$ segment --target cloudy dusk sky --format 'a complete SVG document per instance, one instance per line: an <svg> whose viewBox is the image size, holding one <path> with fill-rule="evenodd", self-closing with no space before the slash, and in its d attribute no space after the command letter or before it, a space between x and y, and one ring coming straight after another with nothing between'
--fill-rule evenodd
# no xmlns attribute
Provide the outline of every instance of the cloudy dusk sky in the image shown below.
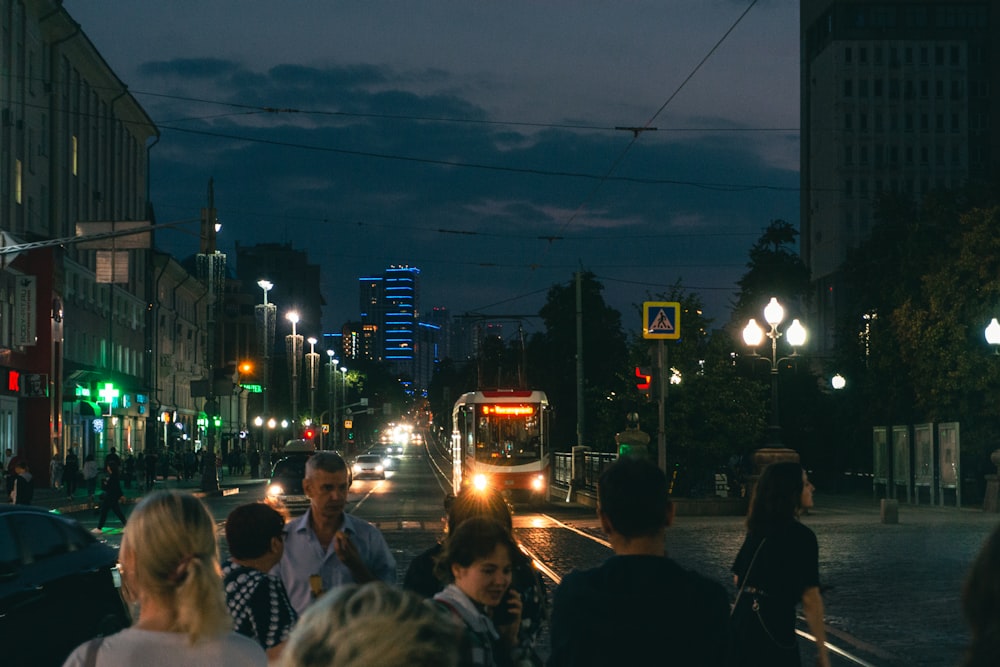
<svg viewBox="0 0 1000 667"><path fill-rule="evenodd" d="M342 2L338 0L170 0L65 0L64 6L157 125L162 136L151 150L151 197L159 223L198 219L212 177L224 251L259 242L289 243L322 267L326 332L358 317L358 278L403 263L421 268L421 310L444 305L454 313L535 314L552 284L568 282L581 267L599 276L608 303L622 312L626 327L639 331L639 315L631 308L678 281L704 298L707 315L722 325L752 244L773 218L798 224L799 94L798 3L791 0L462 1ZM180 257L197 252L197 222L158 233L160 246Z"/></svg>

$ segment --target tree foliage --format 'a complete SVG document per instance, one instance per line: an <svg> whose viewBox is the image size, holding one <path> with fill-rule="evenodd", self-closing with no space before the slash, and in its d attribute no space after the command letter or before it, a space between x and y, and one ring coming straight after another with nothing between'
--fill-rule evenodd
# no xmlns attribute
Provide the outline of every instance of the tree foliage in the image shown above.
<svg viewBox="0 0 1000 667"><path fill-rule="evenodd" d="M1000 395L1000 359L990 355L982 333L990 318L1000 313L1000 208L968 192L940 193L926 201L919 211L889 198L879 206L880 219L869 241L850 256L844 267L849 280L850 309L840 329L838 356L859 380L858 420L868 429L875 425L952 421L961 422L963 467L980 472L988 461L988 453L999 446L997 406Z"/></svg>
<svg viewBox="0 0 1000 667"><path fill-rule="evenodd" d="M609 451L614 448L613 436L624 423L624 410L621 403L626 387L626 375L629 371L627 346L620 313L606 304L602 295L603 287L592 272L580 273L582 314L584 419L582 429L584 444L594 449ZM544 390L556 412L553 422L553 443L556 449L566 450L577 442L577 375L576 371L577 339L577 307L575 280L551 286L545 304L540 311L545 330L532 336L527 344L527 376L530 387Z"/></svg>
<svg viewBox="0 0 1000 667"><path fill-rule="evenodd" d="M776 219L769 224L749 251L748 271L737 281L739 289L733 312L733 320L745 322L748 318L759 317L758 311L773 296L786 305L799 304L810 292L810 278L808 269L795 248L798 231L787 221Z"/></svg>

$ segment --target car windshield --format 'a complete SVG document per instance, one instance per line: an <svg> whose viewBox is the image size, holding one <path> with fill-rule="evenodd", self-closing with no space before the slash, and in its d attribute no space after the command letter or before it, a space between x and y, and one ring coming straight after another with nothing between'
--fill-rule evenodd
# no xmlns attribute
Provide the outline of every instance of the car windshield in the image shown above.
<svg viewBox="0 0 1000 667"><path fill-rule="evenodd" d="M373 455L363 455L358 457L357 461L360 463L380 463L381 461L380 457Z"/></svg>
<svg viewBox="0 0 1000 667"><path fill-rule="evenodd" d="M275 463L272 473L272 477L304 477L305 473L305 460L283 459Z"/></svg>

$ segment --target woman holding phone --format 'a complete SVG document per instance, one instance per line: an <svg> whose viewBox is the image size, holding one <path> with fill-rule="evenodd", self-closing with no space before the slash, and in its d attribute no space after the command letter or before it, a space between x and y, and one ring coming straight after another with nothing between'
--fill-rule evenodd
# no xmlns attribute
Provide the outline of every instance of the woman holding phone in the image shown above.
<svg viewBox="0 0 1000 667"><path fill-rule="evenodd" d="M460 667L495 667L515 664L515 651L522 610L520 595L511 586L513 561L518 551L518 547L504 526L494 520L482 517L475 517L462 522L448 538L436 563L438 577L451 582L433 598L438 605L449 612L453 621L463 629Z"/></svg>

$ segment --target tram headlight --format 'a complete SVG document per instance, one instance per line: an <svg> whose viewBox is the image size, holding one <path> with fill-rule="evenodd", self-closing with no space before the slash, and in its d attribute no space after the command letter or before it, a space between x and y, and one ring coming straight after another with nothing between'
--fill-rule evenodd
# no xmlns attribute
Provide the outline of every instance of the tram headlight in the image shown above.
<svg viewBox="0 0 1000 667"><path fill-rule="evenodd" d="M473 477L472 484L473 488L479 491L483 491L488 488L488 480L486 476L482 474L477 474Z"/></svg>
<svg viewBox="0 0 1000 667"><path fill-rule="evenodd" d="M273 497L283 495L284 491L283 487L279 484L271 484L267 490L267 495Z"/></svg>
<svg viewBox="0 0 1000 667"><path fill-rule="evenodd" d="M531 487L533 491L539 492L544 490L544 483L545 485L544 475L540 474L533 477L531 481Z"/></svg>

